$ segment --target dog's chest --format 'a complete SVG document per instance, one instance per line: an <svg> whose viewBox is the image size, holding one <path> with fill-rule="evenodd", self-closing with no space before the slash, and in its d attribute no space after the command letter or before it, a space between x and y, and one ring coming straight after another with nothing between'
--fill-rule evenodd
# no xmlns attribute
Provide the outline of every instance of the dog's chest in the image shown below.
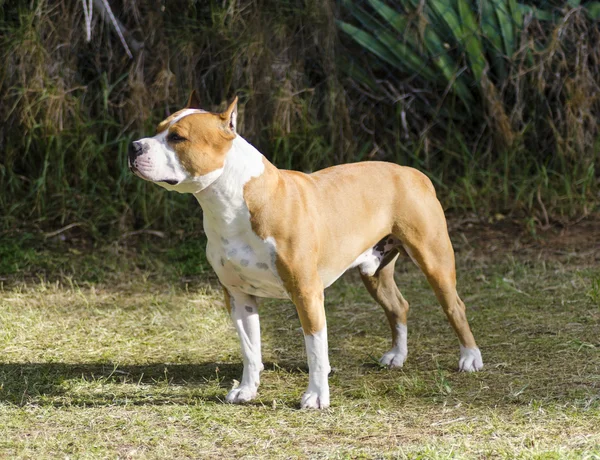
<svg viewBox="0 0 600 460"><path fill-rule="evenodd" d="M226 229L205 222L205 231L208 237L207 252L207 259L215 271L221 283L227 288L259 297L282 298L289 298L277 273L275 264L276 256L276 248L273 240L269 238L262 240L252 231L249 220L245 223L238 218L235 224Z"/></svg>

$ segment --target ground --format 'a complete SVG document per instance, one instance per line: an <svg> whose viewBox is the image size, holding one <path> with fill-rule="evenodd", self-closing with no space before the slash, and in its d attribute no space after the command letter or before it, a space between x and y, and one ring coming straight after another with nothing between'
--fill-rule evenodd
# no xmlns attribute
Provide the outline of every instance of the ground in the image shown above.
<svg viewBox="0 0 600 460"><path fill-rule="evenodd" d="M376 362L389 346L390 336L382 310L370 298L356 273L350 273L325 292L330 342L332 408L322 411L299 411L299 400L307 384L307 367L299 323L292 305L284 301L265 301L260 308L263 334L263 354L266 365L258 400L240 407L223 403L225 394L242 372L239 344L224 309L220 291L202 255L202 239L151 242L162 234L133 235L111 244L86 245L59 232L40 242L37 236L3 238L0 252L0 458L213 458L217 457L452 458L600 458L600 255L598 221L585 221L573 227L539 232L535 235L505 222L491 226L455 219L450 226L457 253L459 291L467 305L471 326L483 353L485 370L471 374L457 373L458 342L422 275L405 256L397 266L396 280L411 306L409 317L409 356L402 370L382 369Z"/></svg>

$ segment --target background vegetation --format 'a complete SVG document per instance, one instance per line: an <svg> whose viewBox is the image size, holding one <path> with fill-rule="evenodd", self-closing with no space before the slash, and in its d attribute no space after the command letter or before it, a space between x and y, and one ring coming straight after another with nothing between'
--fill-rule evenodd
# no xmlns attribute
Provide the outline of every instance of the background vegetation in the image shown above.
<svg viewBox="0 0 600 460"><path fill-rule="evenodd" d="M111 23L95 2L91 42L87 42L82 2L75 0L0 1L0 210L3 230L32 229L50 230L70 225L96 237L146 228L173 229L198 223L181 217L201 214L189 197L169 194L131 176L126 167L127 143L151 132L158 121L182 106L191 88L197 88L206 108L216 110L235 94L242 96L240 131L278 166L309 171L342 162L379 159L418 167L431 176L447 209L476 213L483 218L508 213L527 215L533 225L583 218L595 210L599 200L599 173L594 164L599 158L600 74L598 3L496 0L415 1L411 0L286 1L163 2L111 1L112 8L122 25L134 59L129 59Z"/></svg>

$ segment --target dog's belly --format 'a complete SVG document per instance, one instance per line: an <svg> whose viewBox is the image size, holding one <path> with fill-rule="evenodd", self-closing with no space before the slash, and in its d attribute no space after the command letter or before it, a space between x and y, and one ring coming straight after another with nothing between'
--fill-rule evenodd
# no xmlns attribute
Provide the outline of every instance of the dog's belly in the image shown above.
<svg viewBox="0 0 600 460"><path fill-rule="evenodd" d="M375 274L381 265L386 263L397 254L398 249L401 245L401 241L393 235L388 235L373 246L369 248L362 253L351 263L344 269L340 271L323 268L318 271L325 288L329 287L334 282L349 269L357 267L363 275L372 276Z"/></svg>
<svg viewBox="0 0 600 460"><path fill-rule="evenodd" d="M250 233L234 238L226 238L222 237L209 239L207 246L207 258L222 284L226 287L259 297L276 298L289 298L275 265L276 249L274 241L270 238L264 241L254 234ZM358 267L362 274L373 276L386 257L401 245L400 240L390 235L362 253L345 269L341 271L321 270L319 274L326 289L346 271L351 268Z"/></svg>
<svg viewBox="0 0 600 460"><path fill-rule="evenodd" d="M207 246L207 258L217 275L220 281L225 287L259 297L278 298L289 298L275 267L275 244L267 238L265 242L252 233L233 237L220 237L215 241L209 240Z"/></svg>

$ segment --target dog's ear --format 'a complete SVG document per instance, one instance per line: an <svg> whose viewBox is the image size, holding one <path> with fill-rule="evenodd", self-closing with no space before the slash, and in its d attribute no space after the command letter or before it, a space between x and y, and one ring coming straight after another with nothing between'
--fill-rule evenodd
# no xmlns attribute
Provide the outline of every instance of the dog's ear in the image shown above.
<svg viewBox="0 0 600 460"><path fill-rule="evenodd" d="M233 101L226 110L226 111L221 114L221 118L225 121L227 130L234 134L236 133L237 115L238 112L237 109L238 98L237 95Z"/></svg>
<svg viewBox="0 0 600 460"><path fill-rule="evenodd" d="M197 90L192 90L187 103L186 108L197 109L201 108L200 107L200 100L196 91Z"/></svg>

